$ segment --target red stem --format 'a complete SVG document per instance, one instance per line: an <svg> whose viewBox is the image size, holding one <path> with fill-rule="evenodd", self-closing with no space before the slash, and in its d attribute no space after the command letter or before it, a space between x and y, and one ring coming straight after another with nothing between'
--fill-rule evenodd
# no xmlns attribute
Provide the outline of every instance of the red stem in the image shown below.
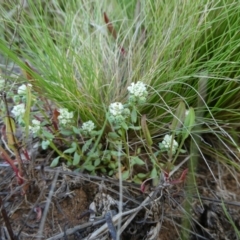
<svg viewBox="0 0 240 240"><path fill-rule="evenodd" d="M19 170L15 165L13 161L5 151L4 149L1 149L1 153L0 154L3 159L9 164L15 173L16 176L18 180L18 184L20 185L23 184L24 180L23 182L22 174Z"/></svg>

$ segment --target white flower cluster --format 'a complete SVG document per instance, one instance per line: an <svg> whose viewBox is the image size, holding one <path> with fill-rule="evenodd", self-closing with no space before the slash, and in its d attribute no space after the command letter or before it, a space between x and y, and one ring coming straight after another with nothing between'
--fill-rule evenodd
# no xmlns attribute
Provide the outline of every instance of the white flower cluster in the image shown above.
<svg viewBox="0 0 240 240"><path fill-rule="evenodd" d="M24 124L24 120L23 119L25 112L25 105L26 104L23 103L15 105L11 111L11 112L14 116L15 117L17 122L20 124Z"/></svg>
<svg viewBox="0 0 240 240"><path fill-rule="evenodd" d="M28 85L24 84L20 86L19 87L17 93L20 95L25 95L27 92L27 85L28 87L32 87L32 85L30 84L26 84Z"/></svg>
<svg viewBox="0 0 240 240"><path fill-rule="evenodd" d="M173 155L175 154L178 147L178 144L176 140L175 142L174 138L172 143L172 139L172 135L167 135L169 134L165 135L163 140L159 145L160 149L164 151L168 151L169 153L170 149ZM170 145L172 144L172 146ZM172 149L170 148L172 147Z"/></svg>
<svg viewBox="0 0 240 240"><path fill-rule="evenodd" d="M25 112L25 105L24 103L20 103L22 104L15 105L11 111L12 113L16 118L23 117L23 116Z"/></svg>
<svg viewBox="0 0 240 240"><path fill-rule="evenodd" d="M95 124L90 120L88 121L83 123L82 128L83 131L88 133L92 132L95 127Z"/></svg>
<svg viewBox="0 0 240 240"><path fill-rule="evenodd" d="M127 88L130 94L129 101L133 103L140 103L138 104L144 103L146 102L146 98L148 94L148 92L146 86L147 85L142 82L138 81L137 83L131 83L131 85Z"/></svg>
<svg viewBox="0 0 240 240"><path fill-rule="evenodd" d="M35 134L40 130L41 126L41 122L38 120L34 119L32 120L32 124L33 125L29 126L29 129L33 132L31 133Z"/></svg>
<svg viewBox="0 0 240 240"><path fill-rule="evenodd" d="M114 102L116 103L111 103L109 107L110 119L109 119L113 124L120 125L130 114L130 110L128 108L124 108L123 104L119 102Z"/></svg>
<svg viewBox="0 0 240 240"><path fill-rule="evenodd" d="M137 97L141 97L144 96L146 97L148 93L146 89L146 85L142 82L138 81L137 83L131 83L131 85L127 88L130 93L131 94Z"/></svg>
<svg viewBox="0 0 240 240"><path fill-rule="evenodd" d="M121 115L122 115L124 108L123 104L119 102L115 102L115 103L110 104L109 109L110 114L114 116Z"/></svg>
<svg viewBox="0 0 240 240"><path fill-rule="evenodd" d="M61 125L65 125L71 122L71 121L73 117L73 112L69 112L68 109L64 108L62 108L58 110L60 114L58 117L59 122Z"/></svg>

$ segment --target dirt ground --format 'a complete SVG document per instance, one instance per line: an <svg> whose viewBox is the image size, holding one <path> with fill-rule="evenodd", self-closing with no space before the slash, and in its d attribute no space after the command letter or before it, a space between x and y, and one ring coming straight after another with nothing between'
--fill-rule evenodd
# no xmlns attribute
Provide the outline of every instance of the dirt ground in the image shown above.
<svg viewBox="0 0 240 240"><path fill-rule="evenodd" d="M199 194L202 200L198 198L196 189L192 190L193 196L188 205L186 194L186 186L182 185L164 188L151 188L145 193L140 192L140 185L128 182L123 182L122 199L120 199L119 181L98 176L90 176L69 171L64 166L53 169L43 166L43 159L33 165L25 163L29 178L29 184L26 195L22 195L21 188L17 184L12 170L1 160L0 175L0 183L1 211L0 219L1 225L0 240L11 239L6 227L11 227L16 239L115 239L116 229L112 223L120 221L123 229L120 239L132 240L153 239L165 240L174 239L232 239L240 239L236 232L240 229L240 205L239 174L235 172L230 173L224 166L211 162L207 163L214 173L214 178L211 174L204 161L200 161L196 176ZM183 225L189 215L190 226L185 231L189 233L184 236ZM6 211L8 218L4 217L3 211ZM191 206L191 210L187 211L187 205Z"/></svg>

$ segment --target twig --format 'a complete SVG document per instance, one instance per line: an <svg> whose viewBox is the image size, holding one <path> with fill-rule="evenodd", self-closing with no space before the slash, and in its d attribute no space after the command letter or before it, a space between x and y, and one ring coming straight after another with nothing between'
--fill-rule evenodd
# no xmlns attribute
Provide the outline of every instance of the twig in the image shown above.
<svg viewBox="0 0 240 240"><path fill-rule="evenodd" d="M108 227L112 240L116 240L117 239L117 235L115 227L112 220L112 216L110 211L106 213L105 218L106 222L108 226Z"/></svg>
<svg viewBox="0 0 240 240"><path fill-rule="evenodd" d="M17 239L13 232L9 219L9 218L5 209L3 205L3 203L1 197L0 198L0 206L2 215L7 229L10 237L12 239L10 240L15 240Z"/></svg>
<svg viewBox="0 0 240 240"><path fill-rule="evenodd" d="M198 199L199 199L199 196L201 199L202 200L210 201L212 202L223 203L229 205L240 207L240 203L238 202L231 202L223 200L208 198L209 197L200 196L193 195L192 197ZM180 195L184 196L184 194L182 195L181 193Z"/></svg>
<svg viewBox="0 0 240 240"><path fill-rule="evenodd" d="M43 214L39 228L38 234L37 235L39 236L36 238L40 240L42 237L41 235L43 231L47 215L51 201L52 197L54 193L54 188L56 184L57 179L59 174L59 171L57 171L57 173L55 175L54 179L52 183L51 188L49 192L48 199L45 207L44 210Z"/></svg>
<svg viewBox="0 0 240 240"><path fill-rule="evenodd" d="M105 223L105 219L103 219L93 222L88 222L81 225L76 226L72 228L66 230L66 231L56 235L52 237L47 239L48 240L57 240L61 238L65 235L70 235L76 232L85 228L92 227L103 223L104 221Z"/></svg>

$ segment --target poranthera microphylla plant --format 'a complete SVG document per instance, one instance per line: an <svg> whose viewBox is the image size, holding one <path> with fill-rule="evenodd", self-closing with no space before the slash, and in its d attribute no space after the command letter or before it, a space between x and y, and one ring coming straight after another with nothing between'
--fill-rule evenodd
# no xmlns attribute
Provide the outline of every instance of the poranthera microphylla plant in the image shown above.
<svg viewBox="0 0 240 240"><path fill-rule="evenodd" d="M191 108L186 111L185 104L181 102L178 107L170 128L165 134L162 139L158 144L158 150L153 151L152 144L153 141L147 126L146 115L141 116L139 112L139 107L147 103L148 92L146 84L140 81L132 84L127 88L129 95L128 99L126 103L116 102L110 104L107 109L105 122L102 129L97 129L95 123L90 119L82 123L80 127L76 126L76 122L74 117L74 113L65 108L59 108L53 109L51 119L47 116L43 108L44 104L40 104L30 84L22 85L18 88L17 95L12 96L15 104L11 110L11 114L26 136L37 137L41 139L41 147L44 149L51 148L56 151L57 156L52 160L51 165L53 167L57 166L61 161L66 161L68 166L76 169L89 171L92 174L99 172L105 173L110 176L117 176L118 164L120 158L123 179L130 179L136 182L141 182L145 179L150 178L159 178L163 174L166 181L171 184L169 178L175 166L175 161L179 153L185 152L182 148L184 142L189 135L193 126L195 119L194 110ZM144 167L146 163L137 152L133 154L126 139L129 131L139 131L139 136L143 136L143 142L147 146L146 150L149 154L151 170L150 172L143 172L133 173L132 169L137 165ZM4 159L13 169L19 178L19 163L17 168L10 159L6 150L1 149L1 154ZM173 184L180 182L185 178L186 170L185 170L179 180L172 181ZM162 161L162 154L167 154L168 158L167 162ZM39 108L39 112L31 112L32 106ZM7 149L9 149L10 142L9 138L5 141ZM108 124L111 130L106 134L105 129ZM104 136L107 143L104 148L102 143ZM18 182L22 184L23 180Z"/></svg>

